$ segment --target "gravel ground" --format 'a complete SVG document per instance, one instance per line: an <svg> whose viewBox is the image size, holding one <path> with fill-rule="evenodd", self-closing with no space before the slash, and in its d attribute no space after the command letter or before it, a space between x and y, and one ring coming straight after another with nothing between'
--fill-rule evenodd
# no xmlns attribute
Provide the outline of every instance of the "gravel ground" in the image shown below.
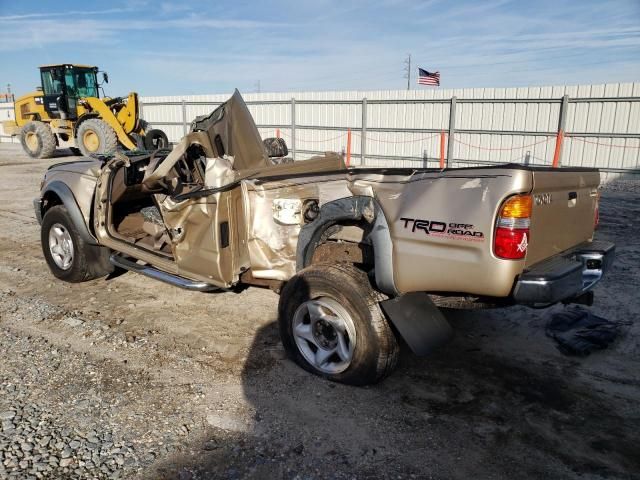
<svg viewBox="0 0 640 480"><path fill-rule="evenodd" d="M457 332L453 341L427 358L415 358L405 347L396 373L381 384L363 389L333 384L307 374L285 359L275 326L277 295L254 287L238 293L205 294L183 291L130 273L71 286L54 279L47 269L39 245L39 228L30 208L47 165L68 159L35 160L25 157L15 145L0 145L0 473L0 478L138 478L142 479L271 478L640 478L640 355L638 323L629 323L613 346L584 358L563 356L543 331L550 314L566 307L536 310L519 307L475 312L446 311ZM597 289L593 312L615 321L634 322L639 311L640 255L640 190L638 182L620 181L603 189L599 238L616 241L618 258L609 276Z"/></svg>

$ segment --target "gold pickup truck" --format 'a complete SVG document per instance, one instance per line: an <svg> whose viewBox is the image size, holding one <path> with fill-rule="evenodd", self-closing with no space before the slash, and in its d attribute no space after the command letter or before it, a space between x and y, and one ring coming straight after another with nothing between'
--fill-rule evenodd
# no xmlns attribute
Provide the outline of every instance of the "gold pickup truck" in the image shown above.
<svg viewBox="0 0 640 480"><path fill-rule="evenodd" d="M540 307L560 302L591 303L592 289L613 262L614 244L592 240L598 217L599 171L581 168L532 168L519 165L453 169L347 168L339 154L331 153L292 163L282 139L262 139L239 92L207 116L196 118L190 131L172 151L132 152L54 165L47 172L34 208L41 225L42 250L53 275L65 281L78 282L109 274L115 267L136 272L187 289L203 291L231 290L245 284L271 288L280 294L279 319L282 342L290 357L307 370L335 381L353 384L376 383L394 369L398 354L398 335L418 354L425 354L450 337L451 329L438 307L449 306L478 308L523 304Z"/></svg>

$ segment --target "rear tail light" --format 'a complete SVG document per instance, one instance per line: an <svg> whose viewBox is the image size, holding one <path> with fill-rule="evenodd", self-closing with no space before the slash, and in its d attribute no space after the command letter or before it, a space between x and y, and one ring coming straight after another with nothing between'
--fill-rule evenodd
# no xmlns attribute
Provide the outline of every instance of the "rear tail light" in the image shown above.
<svg viewBox="0 0 640 480"><path fill-rule="evenodd" d="M532 207L532 197L529 195L516 195L511 197L503 204L499 214L494 237L494 252L497 257L507 259L521 259L526 256L527 248L530 237L529 232Z"/></svg>

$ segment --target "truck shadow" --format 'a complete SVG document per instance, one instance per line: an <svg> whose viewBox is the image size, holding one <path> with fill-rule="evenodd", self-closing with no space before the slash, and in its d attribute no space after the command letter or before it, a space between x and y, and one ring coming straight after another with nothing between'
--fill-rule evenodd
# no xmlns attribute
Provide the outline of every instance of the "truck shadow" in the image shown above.
<svg viewBox="0 0 640 480"><path fill-rule="evenodd" d="M548 355L540 361L526 355L518 356L519 347L538 340L530 330L516 327L513 318L522 314L517 310L509 309L492 312L445 312L457 331L453 341L428 357L416 358L404 347L397 372L379 384L361 389L333 383L306 373L283 356L276 321L261 327L256 334L242 373L243 393L253 413L252 424L236 430L211 426L205 435L191 445L191 452L156 465L149 478L297 478L422 478L430 476L449 478L490 477L558 477L590 475L626 477L640 470L640 459L636 454L638 418L624 418L613 397L599 394L577 378L579 363L561 357L550 363Z"/></svg>

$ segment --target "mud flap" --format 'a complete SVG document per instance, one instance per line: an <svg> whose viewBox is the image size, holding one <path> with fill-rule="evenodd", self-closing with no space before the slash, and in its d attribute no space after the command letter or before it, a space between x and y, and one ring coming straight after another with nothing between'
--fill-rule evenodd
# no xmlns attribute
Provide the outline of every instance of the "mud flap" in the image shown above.
<svg viewBox="0 0 640 480"><path fill-rule="evenodd" d="M426 293L420 292L413 292L380 302L380 306L409 346L416 355L424 356L451 339L453 331L448 321Z"/></svg>

